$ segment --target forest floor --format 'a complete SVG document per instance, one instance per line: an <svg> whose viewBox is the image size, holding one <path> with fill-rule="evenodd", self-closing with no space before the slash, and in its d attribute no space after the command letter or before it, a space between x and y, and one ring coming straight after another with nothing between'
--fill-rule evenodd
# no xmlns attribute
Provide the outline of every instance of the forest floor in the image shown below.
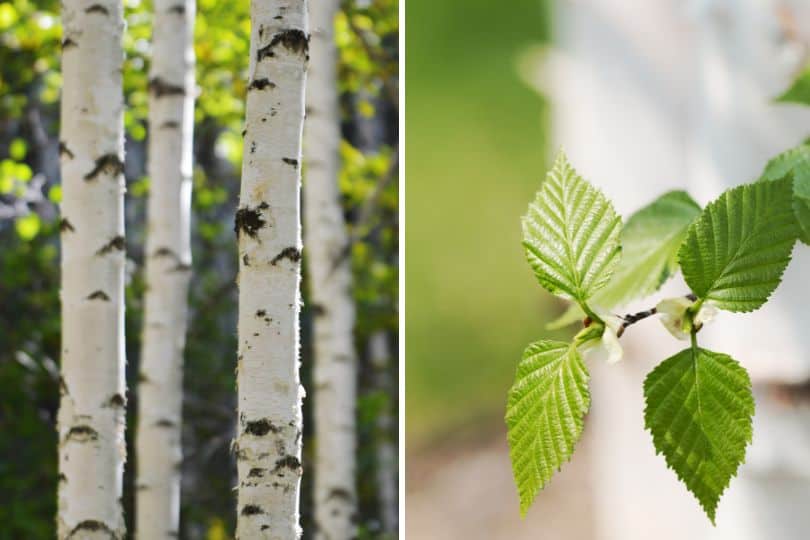
<svg viewBox="0 0 810 540"><path fill-rule="evenodd" d="M408 538L423 540L478 540L530 540L591 540L595 537L588 480L592 442L586 434L578 445L572 461L563 467L565 474L558 474L544 491L540 493L525 519L520 519L518 498L512 475L505 430L496 425L473 435L463 435L412 453L406 459L406 532Z"/></svg>

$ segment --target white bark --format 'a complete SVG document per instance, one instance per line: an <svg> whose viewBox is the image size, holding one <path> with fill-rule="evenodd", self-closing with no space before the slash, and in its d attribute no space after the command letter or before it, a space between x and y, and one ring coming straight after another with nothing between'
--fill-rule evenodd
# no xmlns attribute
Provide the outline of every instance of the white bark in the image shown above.
<svg viewBox="0 0 810 540"><path fill-rule="evenodd" d="M125 527L120 502L125 455L124 436L125 401L124 298L123 120L122 67L123 6L119 0L64 0L63 5L63 86L61 107L62 241L61 267L62 271L62 379L58 429L59 436L58 537L62 539L123 539Z"/></svg>
<svg viewBox="0 0 810 540"><path fill-rule="evenodd" d="M150 80L148 170L150 178L146 256L146 280L144 333L138 406L136 505L136 535L144 540L176 538L179 533L183 353L187 318L187 295L191 264L190 229L194 87L193 23L195 12L195 0L156 0L154 4L153 48Z"/></svg>
<svg viewBox="0 0 810 540"><path fill-rule="evenodd" d="M382 532L388 534L395 534L398 529L398 481L397 447L392 438L392 430L396 428L395 419L391 414L391 404L380 413L377 420L376 453L376 480L382 527ZM369 355L374 372L373 381L374 389L396 399L396 392L393 387L389 371L392 359L389 345L384 331L376 331L369 339Z"/></svg>
<svg viewBox="0 0 810 540"><path fill-rule="evenodd" d="M301 401L304 392L299 379L299 335L301 234L300 229L300 165L308 48L308 24L305 0L251 0L252 21L250 75L246 112L245 156L243 161L240 206L235 219L239 247L238 396L239 425L235 448L238 464L238 504L237 537L243 540L261 538L286 540L300 538L299 509L302 422Z"/></svg>
<svg viewBox="0 0 810 540"><path fill-rule="evenodd" d="M355 536L356 490L355 484L357 363L353 334L355 308L351 290L351 259L344 253L349 240L340 199L338 180L339 169L340 115L337 91L337 51L334 39L334 18L339 8L338 0L324 0L313 10L311 20L312 32L307 87L307 122L304 139L306 175L304 186L304 209L307 264L314 318L314 393L315 451L314 474L315 538L322 540L347 540Z"/></svg>

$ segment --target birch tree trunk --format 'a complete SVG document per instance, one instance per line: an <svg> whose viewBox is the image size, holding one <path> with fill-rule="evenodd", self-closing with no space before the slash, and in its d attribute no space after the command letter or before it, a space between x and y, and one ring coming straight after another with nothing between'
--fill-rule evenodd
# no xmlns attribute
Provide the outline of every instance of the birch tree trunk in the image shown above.
<svg viewBox="0 0 810 540"><path fill-rule="evenodd" d="M294 539L300 537L299 510L302 423L301 400L304 394L299 375L299 336L301 233L300 228L300 169L305 87L309 42L306 0L251 0L251 53L246 112L245 142L240 203L235 222L239 248L238 393L239 426L235 448L238 464L238 498L237 539Z"/></svg>
<svg viewBox="0 0 810 540"><path fill-rule="evenodd" d="M187 312L187 295L191 266L190 229L194 87L193 23L195 12L195 0L155 0L154 7L153 48L150 80L148 169L150 180L147 247L144 339L138 402L136 526L137 537L146 540L176 538L179 533L183 351L185 340Z"/></svg>
<svg viewBox="0 0 810 540"><path fill-rule="evenodd" d="M59 446L59 467L57 535L61 539L123 539L125 526L120 502L125 455L124 434L125 408L124 295L124 215L122 62L123 7L119 0L63 0L63 33L61 125L60 153L63 194L61 209L61 268L62 362L61 399L58 420Z"/></svg>
<svg viewBox="0 0 810 540"><path fill-rule="evenodd" d="M326 540L347 540L355 536L354 516L356 511L355 475L357 364L353 336L355 309L351 291L352 280L350 259L343 254L349 241L340 200L338 181L339 168L340 118L337 91L337 51L334 39L334 19L340 4L335 0L324 0L312 13L311 63L308 72L307 95L307 125L305 131L306 177L304 185L305 230L307 251L307 265L314 314L314 414L316 447L314 468L315 538Z"/></svg>
<svg viewBox="0 0 810 540"><path fill-rule="evenodd" d="M388 405L380 414L377 420L376 453L376 480L382 527L382 532L391 535L397 532L398 522L398 485L397 446L392 439L392 430L396 427L394 418L391 413L391 405ZM372 367L374 371L373 380L374 389L396 399L396 392L393 387L389 371L392 358L385 331L379 330L370 337L368 347Z"/></svg>

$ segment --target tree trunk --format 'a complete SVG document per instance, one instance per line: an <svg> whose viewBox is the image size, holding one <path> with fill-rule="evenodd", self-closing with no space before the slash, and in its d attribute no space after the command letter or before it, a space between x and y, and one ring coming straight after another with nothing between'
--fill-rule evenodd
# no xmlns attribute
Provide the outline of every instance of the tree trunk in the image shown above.
<svg viewBox="0 0 810 540"><path fill-rule="evenodd" d="M179 533L182 396L182 372L187 313L187 296L191 265L190 230L194 88L193 24L195 12L195 0L156 0L154 6L153 49L150 79L148 171L150 179L146 257L146 279L144 340L138 403L136 527L137 537L145 540L176 538Z"/></svg>
<svg viewBox="0 0 810 540"><path fill-rule="evenodd" d="M344 254L349 241L343 214L338 183L340 131L340 117L337 90L337 51L334 39L334 19L340 4L335 0L324 0L313 12L312 22L311 63L308 74L307 95L307 124L305 132L306 176L304 187L307 266L314 314L314 414L316 447L314 469L315 537L324 540L347 540L355 536L356 490L355 484L357 364L353 333L355 310L351 289L351 259Z"/></svg>
<svg viewBox="0 0 810 540"><path fill-rule="evenodd" d="M396 426L395 419L391 413L393 404L387 403L385 408L380 414L377 420L376 449L376 482L382 526L382 532L389 535L396 535L398 526L398 483L397 446L392 438ZM368 346L371 365L374 371L373 380L374 390L396 399L396 390L393 386L389 371L392 358L385 331L379 330L370 337Z"/></svg>
<svg viewBox="0 0 810 540"><path fill-rule="evenodd" d="M99 0L92 3L75 0L63 0L63 86L61 108L61 169L63 192L61 231L62 309L62 362L61 399L58 420L59 445L58 538L124 538L125 528L120 501L125 454L124 435L125 411L124 295L124 215L122 62L123 5L117 0Z"/></svg>
<svg viewBox="0 0 810 540"><path fill-rule="evenodd" d="M246 112L245 145L240 202L235 221L239 247L238 394L239 427L235 448L238 464L238 504L237 537L244 540L257 538L292 539L300 537L299 508L302 421L301 400L304 394L299 375L299 333L301 236L300 225L300 168L308 44L309 43L306 0L253 0L251 4L251 54Z"/></svg>

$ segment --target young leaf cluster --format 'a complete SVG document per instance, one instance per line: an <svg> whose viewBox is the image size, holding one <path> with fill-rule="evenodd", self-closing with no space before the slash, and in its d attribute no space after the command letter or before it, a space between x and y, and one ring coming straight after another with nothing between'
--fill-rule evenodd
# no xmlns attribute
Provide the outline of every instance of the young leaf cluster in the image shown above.
<svg viewBox="0 0 810 540"><path fill-rule="evenodd" d="M614 360L622 355L618 339L628 326L658 313L673 334L691 340L691 345L658 365L644 380L645 426L650 432L655 449L698 500L713 524L719 499L745 458L746 446L751 442L754 403L748 371L728 355L700 348L696 336L713 311L752 312L763 305L780 283L797 238L807 241L810 207L810 149L805 145L781 154L769 162L759 181L727 190L703 209L684 191L668 192L629 218L624 228L609 199L578 175L561 152L522 221L525 253L539 283L553 294L573 301L570 309L553 324L558 327L583 319L583 328L570 343L540 339L525 350L509 394L506 415L511 458L523 514L560 466L569 459L582 430L589 405L588 378L583 353L601 344ZM680 269L690 290L682 297L663 301L655 309L619 318L608 311L654 293Z"/></svg>

